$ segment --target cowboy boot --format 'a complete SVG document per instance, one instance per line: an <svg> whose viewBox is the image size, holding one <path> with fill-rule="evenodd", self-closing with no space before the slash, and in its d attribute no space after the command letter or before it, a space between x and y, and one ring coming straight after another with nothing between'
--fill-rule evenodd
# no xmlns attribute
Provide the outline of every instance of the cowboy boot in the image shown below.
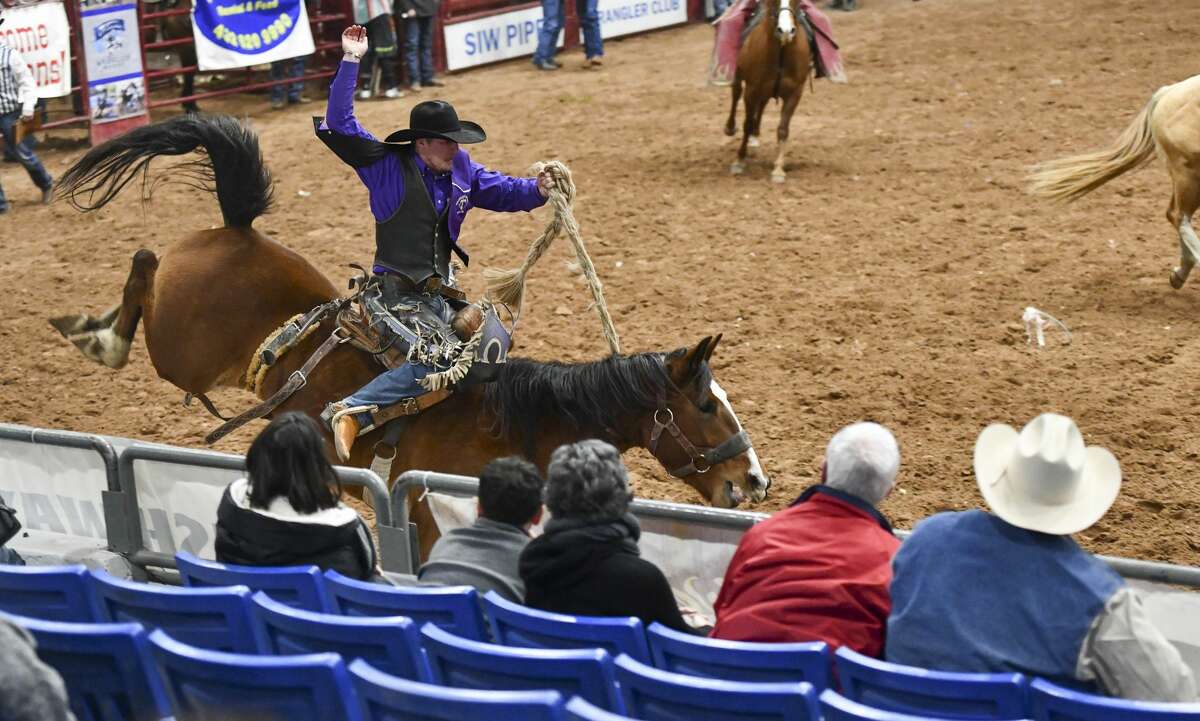
<svg viewBox="0 0 1200 721"><path fill-rule="evenodd" d="M351 412L340 416L334 421L333 430L335 450L340 461L344 463L349 461L351 449L360 431L359 423Z"/></svg>

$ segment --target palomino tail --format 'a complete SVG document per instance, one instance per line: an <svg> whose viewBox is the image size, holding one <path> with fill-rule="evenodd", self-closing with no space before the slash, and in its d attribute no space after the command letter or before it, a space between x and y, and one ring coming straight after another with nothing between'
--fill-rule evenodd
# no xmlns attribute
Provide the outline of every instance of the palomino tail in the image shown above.
<svg viewBox="0 0 1200 721"><path fill-rule="evenodd" d="M1118 176L1143 165L1153 156L1156 146L1150 122L1152 114L1165 87L1156 91L1137 116L1110 147L1101 150L1046 162L1034 167L1030 177L1030 193L1051 199L1070 201L1078 199Z"/></svg>
<svg viewBox="0 0 1200 721"><path fill-rule="evenodd" d="M67 195L74 206L84 211L95 210L107 204L130 182L141 174L147 195L150 188L147 173L150 161L160 155L184 155L200 148L206 156L183 164L183 175L195 186L216 194L227 227L245 228L269 209L272 202L271 176L263 161L256 134L230 116L188 114L136 129L93 148L59 179L59 189Z"/></svg>

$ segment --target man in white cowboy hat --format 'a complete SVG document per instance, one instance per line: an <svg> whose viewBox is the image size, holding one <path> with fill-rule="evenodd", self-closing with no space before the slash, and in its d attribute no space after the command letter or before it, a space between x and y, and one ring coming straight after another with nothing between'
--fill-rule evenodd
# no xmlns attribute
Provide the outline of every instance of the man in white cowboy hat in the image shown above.
<svg viewBox="0 0 1200 721"><path fill-rule="evenodd" d="M1116 500L1122 476L1118 462L1106 448L1086 447L1077 425L1067 417L1046 412L1019 431L1005 424L991 424L979 436L974 451L974 469L979 488L992 513L977 510L938 514L921 522L895 555L891 590L892 610L887 629L886 658L892 662L941 670L969 672L1019 672L1067 686L1124 698L1165 701L1195 701L1197 693L1193 676L1178 652L1150 622L1136 593L1108 566L1079 547L1069 536L1095 524Z"/></svg>

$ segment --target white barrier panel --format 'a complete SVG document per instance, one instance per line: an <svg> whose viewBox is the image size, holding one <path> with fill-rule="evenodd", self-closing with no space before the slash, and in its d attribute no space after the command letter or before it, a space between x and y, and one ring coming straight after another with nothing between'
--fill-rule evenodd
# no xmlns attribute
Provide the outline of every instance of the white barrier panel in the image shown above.
<svg viewBox="0 0 1200 721"><path fill-rule="evenodd" d="M45 2L4 9L4 24L0 28L0 41L17 50L33 74L37 87L38 98L49 98L69 95L72 87L70 56L70 28L64 5L60 2Z"/></svg>
<svg viewBox="0 0 1200 721"><path fill-rule="evenodd" d="M542 11L540 6L499 14L464 22L448 24L443 27L448 69L455 70L533 54L537 48L538 34L542 25ZM563 47L563 34L560 30L556 47Z"/></svg>
<svg viewBox="0 0 1200 721"><path fill-rule="evenodd" d="M597 8L600 16L601 26L601 36L605 39L688 22L686 0L598 0Z"/></svg>
<svg viewBox="0 0 1200 721"><path fill-rule="evenodd" d="M95 451L0 439L0 496L16 509L23 528L63 536L82 537L105 541L107 536L104 519L102 492L108 488L104 461Z"/></svg>
<svg viewBox="0 0 1200 721"><path fill-rule="evenodd" d="M236 471L143 460L134 460L134 472L138 502L140 508L143 543L146 549L171 555L181 549L202 558L215 559L214 541L217 509L225 487L245 473Z"/></svg>

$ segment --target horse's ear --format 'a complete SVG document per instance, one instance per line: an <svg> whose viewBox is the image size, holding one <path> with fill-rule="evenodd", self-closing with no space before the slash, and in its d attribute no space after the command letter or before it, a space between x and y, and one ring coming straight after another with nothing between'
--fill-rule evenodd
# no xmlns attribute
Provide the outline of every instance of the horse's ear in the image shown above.
<svg viewBox="0 0 1200 721"><path fill-rule="evenodd" d="M723 334L718 334L712 338L705 352L704 361L709 362L717 346L721 340Z"/></svg>
<svg viewBox="0 0 1200 721"><path fill-rule="evenodd" d="M667 357L667 367L673 381L678 385L685 384L698 374L703 364L707 359L710 346L714 345L712 337L704 337L694 348L679 348Z"/></svg>

